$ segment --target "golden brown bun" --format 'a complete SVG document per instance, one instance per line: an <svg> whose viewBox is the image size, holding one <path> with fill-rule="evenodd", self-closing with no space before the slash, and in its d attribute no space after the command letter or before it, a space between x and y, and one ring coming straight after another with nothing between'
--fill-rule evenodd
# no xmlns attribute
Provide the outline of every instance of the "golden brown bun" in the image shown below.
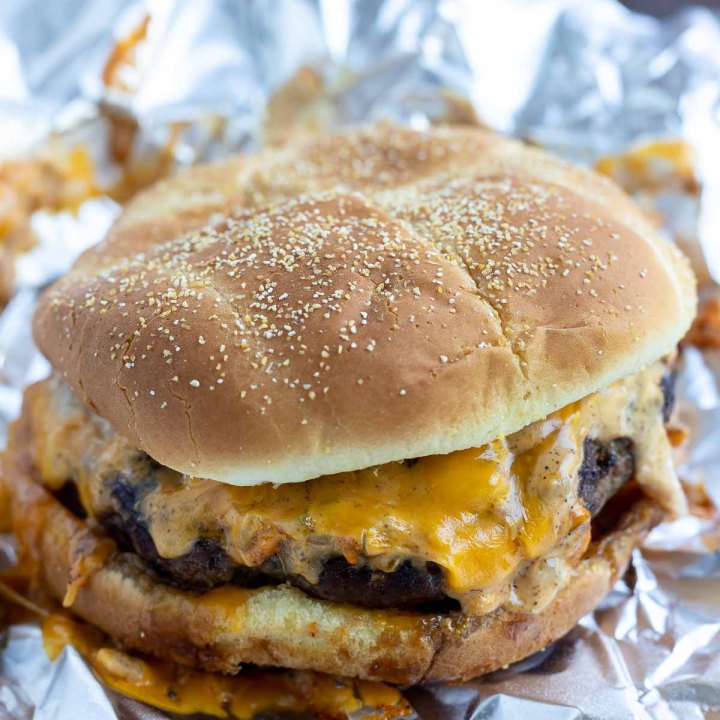
<svg viewBox="0 0 720 720"><path fill-rule="evenodd" d="M496 669L540 650L569 631L579 619L598 604L625 569L632 550L661 518L664 514L652 500L640 499L628 508L612 532L593 545L574 570L566 586L542 613L530 616L501 610L482 616L454 614L419 614L388 610L371 610L311 598L299 590L286 586L249 590L227 587L201 594L182 591L154 581L134 555L115 553L105 560L108 539L97 537L87 523L70 514L53 496L13 469L16 530L21 547L26 548L25 563L33 555L39 578L59 600L64 597L70 579L78 575L72 568L94 566L88 558L98 551L101 562L78 592L71 609L129 647L184 664L232 673L243 663L299 668L406 684L443 679L467 679Z"/></svg>
<svg viewBox="0 0 720 720"><path fill-rule="evenodd" d="M650 363L671 350L689 326L696 304L694 281L685 258L658 235L628 198L612 182L482 129L445 127L423 133L384 124L198 169L160 183L130 204L103 244L86 253L71 272L45 295L35 317L35 337L41 348L86 403L160 463L186 473L238 484L293 482L385 462L473 447L513 431Z"/></svg>

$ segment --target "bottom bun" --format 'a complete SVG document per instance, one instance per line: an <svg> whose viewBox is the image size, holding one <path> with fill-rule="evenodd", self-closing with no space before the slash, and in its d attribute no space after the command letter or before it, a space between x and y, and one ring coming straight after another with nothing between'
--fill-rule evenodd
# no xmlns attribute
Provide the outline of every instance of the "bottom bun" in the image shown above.
<svg viewBox="0 0 720 720"><path fill-rule="evenodd" d="M128 647L183 664L226 673L236 673L242 664L272 665L405 684L439 680L466 680L524 658L560 638L601 601L627 566L632 551L664 515L653 501L639 496L599 541L593 542L562 590L542 613L529 615L501 609L482 616L373 610L311 598L299 590L285 585L248 590L230 586L203 593L186 592L156 581L133 554L121 553L86 522L73 515L51 495L15 468L12 474L15 524L24 560L33 566L38 580L58 599L66 598L74 612Z"/></svg>

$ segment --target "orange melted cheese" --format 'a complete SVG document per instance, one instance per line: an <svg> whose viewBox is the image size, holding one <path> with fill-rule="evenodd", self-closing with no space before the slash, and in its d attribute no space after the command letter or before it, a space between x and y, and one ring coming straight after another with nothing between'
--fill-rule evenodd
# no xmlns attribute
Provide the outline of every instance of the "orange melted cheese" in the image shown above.
<svg viewBox="0 0 720 720"><path fill-rule="evenodd" d="M345 718L360 713L367 719L395 718L410 715L411 709L398 690L382 683L338 678L309 671L268 671L248 668L233 676L229 676L181 667L172 663L130 654L110 646L107 639L96 629L62 614L52 613L45 618L42 624L44 646L49 657L55 661L66 645L72 645L87 661L98 678L107 686L125 695L160 709L177 714L202 714L220 718L250 719L261 713L282 712L319 714L324 717Z"/></svg>
<svg viewBox="0 0 720 720"><path fill-rule="evenodd" d="M34 157L0 163L0 239L22 225L26 225L31 214L37 210L43 209L54 212L65 210L76 212L83 201L98 194L99 190L95 181L95 172L91 156L85 148L80 146L68 148L53 139Z"/></svg>
<svg viewBox="0 0 720 720"><path fill-rule="evenodd" d="M383 570L392 570L400 561L434 562L443 567L447 593L459 600L466 611L487 612L508 601L518 610L539 611L553 598L538 599L537 594L516 592L518 587L559 588L570 564L581 555L589 541L589 515L578 496L578 474L585 437L606 441L621 436L634 440L637 480L649 494L677 513L685 511L684 496L672 469L670 448L663 424L660 382L664 369L661 363L568 406L510 436L480 448L418 459L414 464L392 463L291 485L240 487L189 477L164 468L157 473L157 485L143 496L140 507L161 557L175 557L188 553L199 536L212 538L239 564L255 566L277 553L286 571L316 581L323 557L342 553L350 563L364 562ZM112 508L104 478L130 472L138 455L108 425L85 410L63 384L55 379L32 390L30 403L37 429L32 433L36 463L47 486L58 487L70 476L75 479L84 506L96 517ZM542 574L543 584L532 580Z"/></svg>
<svg viewBox="0 0 720 720"><path fill-rule="evenodd" d="M606 156L600 159L595 166L598 171L614 179L628 192L632 193L661 188L671 189L678 186L690 192L698 192L698 184L695 175L696 163L692 146L682 140L662 140L640 145L622 154Z"/></svg>
<svg viewBox="0 0 720 720"><path fill-rule="evenodd" d="M577 422L564 423L560 414L547 422L548 439L516 458L505 439L482 448L426 458L409 467L396 463L287 486L235 487L191 478L174 486L166 485L147 496L142 508L151 521L151 531L161 554L173 556L189 551L207 514L215 513L225 527L239 530L226 540L232 556L242 564L253 564L259 546L267 557L267 544L276 545L278 528L284 536L311 538L338 537L346 558L354 563L360 555L378 560L377 565L389 570L401 558L416 557L434 561L446 569L448 587L459 592L491 586L527 559L541 554L587 515L578 505L564 518L546 514L546 504L525 482L532 472L522 478L513 473L513 463L549 465L548 480L568 484L578 462L571 462L563 469L554 461L555 445ZM286 569L298 570L311 559L302 547L286 556Z"/></svg>

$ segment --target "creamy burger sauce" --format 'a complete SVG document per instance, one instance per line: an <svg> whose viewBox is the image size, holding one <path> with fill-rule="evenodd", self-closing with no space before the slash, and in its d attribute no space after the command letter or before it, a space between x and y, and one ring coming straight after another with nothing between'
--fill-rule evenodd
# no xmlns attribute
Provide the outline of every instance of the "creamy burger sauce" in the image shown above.
<svg viewBox="0 0 720 720"><path fill-rule="evenodd" d="M666 368L658 364L570 405L512 435L479 448L423 458L413 463L393 463L291 485L238 487L186 476L164 468L154 474L158 484L145 495L140 508L161 557L177 557L190 551L197 538L213 538L238 564L256 566L273 554L278 554L286 571L316 581L323 558L340 553L350 562L367 562L378 569L391 570L402 560L433 561L444 569L447 594L458 599L466 611L487 612L504 603L525 612L541 611L562 585L568 569L584 551L590 539L589 515L578 496L578 473L586 436L603 442L622 436L634 440L637 480L646 493L677 514L685 511L685 499L674 472L661 410L663 402L660 380ZM88 513L97 518L112 509L109 478L131 477L139 455L102 420L87 410L59 378L51 378L30 390L25 411L30 414L33 461L47 487L58 489L72 478Z"/></svg>

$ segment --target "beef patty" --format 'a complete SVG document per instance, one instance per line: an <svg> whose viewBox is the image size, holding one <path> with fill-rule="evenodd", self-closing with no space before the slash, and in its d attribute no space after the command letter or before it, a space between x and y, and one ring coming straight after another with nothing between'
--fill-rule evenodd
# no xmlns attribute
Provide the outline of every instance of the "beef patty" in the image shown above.
<svg viewBox="0 0 720 720"><path fill-rule="evenodd" d="M430 561L419 566L408 560L401 562L393 572L385 572L360 564L351 564L342 556L329 556L324 560L317 585L300 575L286 573L278 557L273 555L256 568L240 565L234 562L216 541L199 538L187 554L173 558L164 558L159 555L145 519L138 509L144 490L143 483L132 485L119 476L114 480L111 492L118 510L99 519L105 529L123 549L137 553L161 580L183 589L206 590L226 584L233 584L249 588L289 582L315 597L374 608L391 607L406 609L438 610L459 608L457 601L445 595L443 574L440 566Z"/></svg>

